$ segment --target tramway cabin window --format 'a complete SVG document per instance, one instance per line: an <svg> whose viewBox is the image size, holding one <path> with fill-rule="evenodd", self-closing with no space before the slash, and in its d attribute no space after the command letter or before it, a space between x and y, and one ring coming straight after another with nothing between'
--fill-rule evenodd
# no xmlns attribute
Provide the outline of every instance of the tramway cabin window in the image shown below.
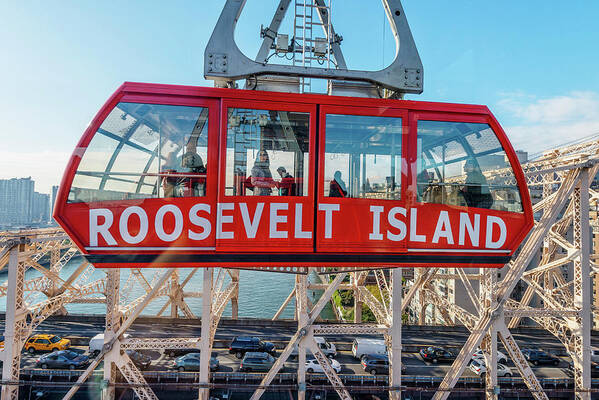
<svg viewBox="0 0 599 400"><path fill-rule="evenodd" d="M119 103L106 118L92 139L82 157L69 194L69 202L86 202L167 197L194 197L206 195L206 185L208 129L208 108L197 107L131 103Z"/></svg>
<svg viewBox="0 0 599 400"><path fill-rule="evenodd" d="M420 202L463 206L515 212L523 212L522 204L515 176L506 154L489 124L457 122L420 120L418 124L417 155L417 197Z"/></svg>
<svg viewBox="0 0 599 400"><path fill-rule="evenodd" d="M230 108L227 115L226 182L225 194L231 196L307 196L310 180L308 175L309 159L309 113L285 111Z"/></svg>
<svg viewBox="0 0 599 400"><path fill-rule="evenodd" d="M326 134L324 164L324 197L338 197L399 200L401 192L402 138L402 119L394 117L364 116L358 115L342 115L328 114L326 118Z"/></svg>

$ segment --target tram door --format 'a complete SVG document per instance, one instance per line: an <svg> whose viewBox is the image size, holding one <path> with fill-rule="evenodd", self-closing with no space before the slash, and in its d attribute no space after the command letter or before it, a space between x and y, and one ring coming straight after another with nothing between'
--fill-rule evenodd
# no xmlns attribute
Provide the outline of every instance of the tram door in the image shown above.
<svg viewBox="0 0 599 400"><path fill-rule="evenodd" d="M217 251L258 252L313 252L314 205L314 177L315 119L315 106L303 104L224 100L221 112L220 170L216 232Z"/></svg>
<svg viewBox="0 0 599 400"><path fill-rule="evenodd" d="M407 111L384 108L373 108L330 106L322 106L320 115L319 172L317 234L317 250L323 252L373 252L380 251L403 252L406 247L407 224L405 187L407 168L403 158L407 144Z"/></svg>

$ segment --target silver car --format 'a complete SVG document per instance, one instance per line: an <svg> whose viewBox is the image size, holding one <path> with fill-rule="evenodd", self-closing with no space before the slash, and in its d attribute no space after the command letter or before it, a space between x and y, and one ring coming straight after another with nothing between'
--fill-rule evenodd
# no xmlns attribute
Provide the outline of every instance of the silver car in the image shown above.
<svg viewBox="0 0 599 400"><path fill-rule="evenodd" d="M325 373L322 367L314 357L307 356L305 365L306 369L306 372L311 373ZM340 373L341 369L340 363L336 360L327 358L330 362L331 367L334 369L336 373Z"/></svg>
<svg viewBox="0 0 599 400"><path fill-rule="evenodd" d="M477 375L482 376L486 373L487 369L485 365L484 359L471 360L470 369ZM498 363L497 366L497 377L511 377L512 373L509 367L504 364Z"/></svg>

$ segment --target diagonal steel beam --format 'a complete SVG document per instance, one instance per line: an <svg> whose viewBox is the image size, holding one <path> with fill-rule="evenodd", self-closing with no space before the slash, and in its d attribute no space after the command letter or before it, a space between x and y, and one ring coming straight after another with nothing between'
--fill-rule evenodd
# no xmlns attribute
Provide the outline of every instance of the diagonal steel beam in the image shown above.
<svg viewBox="0 0 599 400"><path fill-rule="evenodd" d="M323 309L347 274L348 273L339 273L325 291L309 314L308 318L307 325L298 327L299 328L289 341L284 350L283 350L270 370L260 383L259 387L254 393L251 398L251 400L259 400L266 388L272 381L278 372L284 364L290 355L296 343L304 338L313 322Z"/></svg>
<svg viewBox="0 0 599 400"><path fill-rule="evenodd" d="M580 170L569 171L566 178L558 190L553 202L548 207L548 211L544 213L539 222L522 247L516 259L508 264L510 268L504 279L498 286L497 291L498 307L502 308L527 266L535 255L536 251L571 195L579 180ZM482 315L457 357L449 371L445 376L432 400L445 400L448 396L467 366L473 352L481 343L484 336L498 317L504 315L497 310L483 309Z"/></svg>

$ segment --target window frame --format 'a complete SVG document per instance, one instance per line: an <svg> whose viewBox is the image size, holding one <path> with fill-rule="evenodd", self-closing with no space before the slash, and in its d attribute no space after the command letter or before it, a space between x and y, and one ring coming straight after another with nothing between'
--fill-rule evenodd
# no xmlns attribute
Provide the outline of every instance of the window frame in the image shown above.
<svg viewBox="0 0 599 400"><path fill-rule="evenodd" d="M218 178L218 201L225 201L237 202L241 199L253 198L253 196L243 195L226 195L226 169L228 125L228 112L229 108L257 110L280 111L309 113L309 154L308 177L313 177L315 165L316 121L316 104L312 103L293 103L289 102L285 103L265 101L256 101L227 98L223 98L221 105L220 135L221 135L219 146L220 150L219 170L221 171ZM314 178L308 181L307 190L307 195L297 196L281 196L277 195L265 196L255 196L259 199L267 200L272 199L293 198L314 199Z"/></svg>
<svg viewBox="0 0 599 400"><path fill-rule="evenodd" d="M206 130L208 137L208 149L215 149L207 152L207 158L204 162L204 165L217 165L218 153L217 149L218 143L218 101L210 98L194 97L170 97L166 98L150 94L141 94L133 95L126 94L111 103L111 107L103 114L102 118L95 122L90 131L91 134L83 137L79 147L83 147L81 153L76 161L70 178L69 193L72 187L73 181L78 171L82 160L90 145L93 138L99 134L98 131L109 115L119 104L124 103L188 107L204 108L208 109L208 126ZM215 198L217 183L216 177L217 173L212 167L213 171L207 170L206 175L206 188L204 196L181 196L184 197L197 198L202 199ZM115 158L114 151L109 158L109 163L115 163L122 150L128 144L123 142L116 142L117 144L115 151L118 150L118 154ZM99 200L97 201L84 202L87 204L100 204L104 202L112 202L115 200ZM139 200L163 199L168 198L158 196L139 199L131 199L139 202ZM103 191L106 183L102 183Z"/></svg>
<svg viewBox="0 0 599 400"><path fill-rule="evenodd" d="M326 135L326 119L327 115L340 115L355 116L401 118L402 122L402 130L401 137L402 139L400 160L401 158L400 195L400 199L382 199L379 201L384 201L405 202L407 193L408 174L409 166L404 162L405 156L409 150L409 114L407 109L386 107L384 106L375 107L369 106L350 106L328 105L321 105L319 112L319 144L318 159L319 159L317 183L318 199L318 203L325 202L331 198L324 195L325 187L324 173L325 169ZM336 197L335 201L356 203L354 202L371 202L375 199L344 197L345 198Z"/></svg>
<svg viewBox="0 0 599 400"><path fill-rule="evenodd" d="M516 185L522 203L528 200L526 194L521 191L522 183L526 186L523 176L519 176L518 169L513 166L519 163L512 148L503 131L493 118L488 115L457 113L420 111L410 112L410 127L414 131L410 138L411 141L408 152L410 173L408 178L409 186L409 194L410 204L429 204L427 203L418 201L417 191L418 157L418 121L428 121L487 124L491 128L509 161L509 165L513 172L516 180ZM526 215L526 207L522 206L523 212L504 211L516 214ZM490 208L488 211L497 211Z"/></svg>

